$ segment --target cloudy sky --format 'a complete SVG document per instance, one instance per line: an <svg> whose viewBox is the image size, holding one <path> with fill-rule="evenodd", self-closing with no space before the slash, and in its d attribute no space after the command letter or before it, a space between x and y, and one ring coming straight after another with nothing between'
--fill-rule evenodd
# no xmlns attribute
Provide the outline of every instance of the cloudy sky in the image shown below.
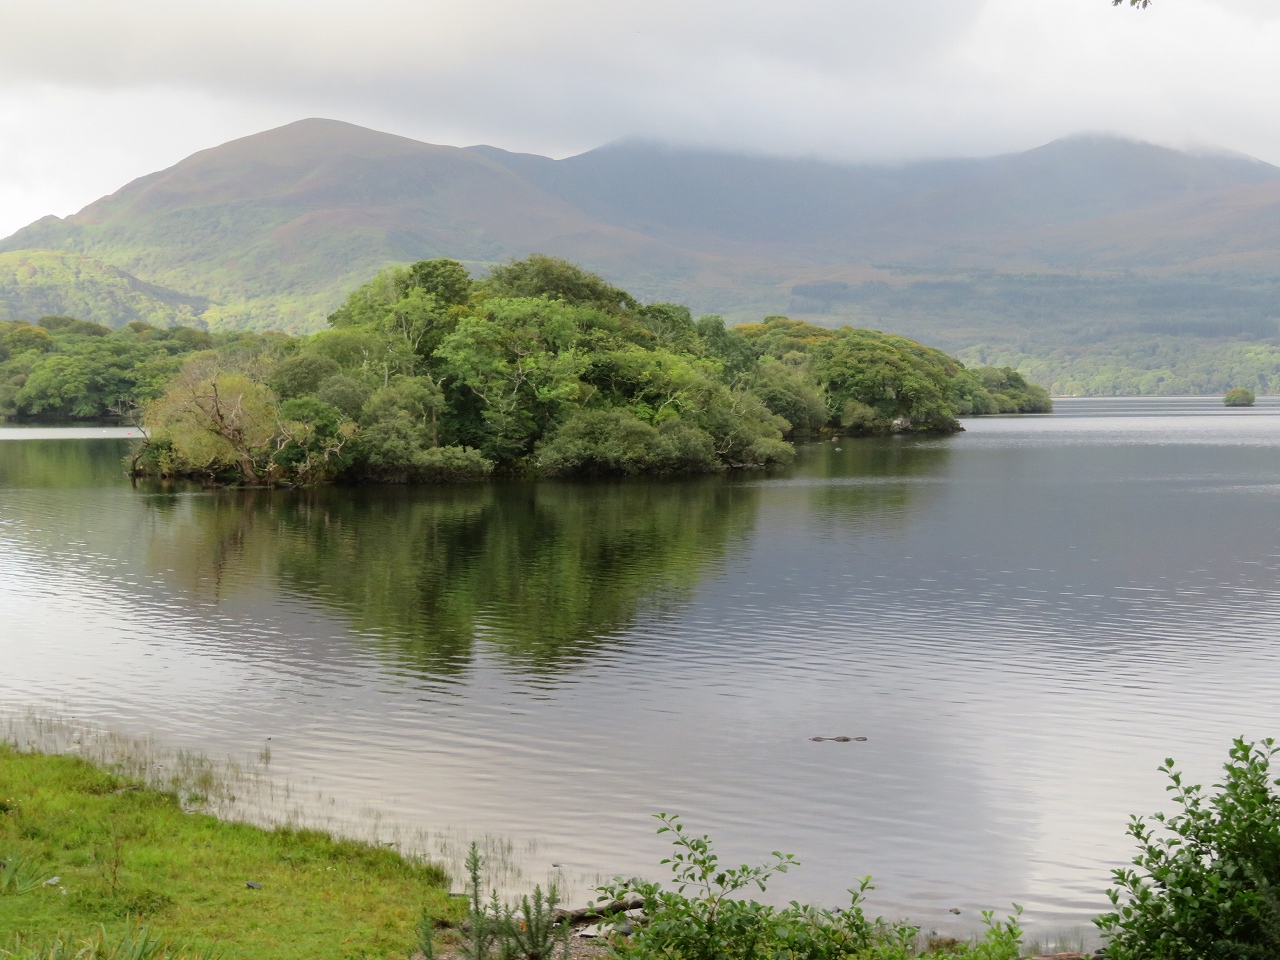
<svg viewBox="0 0 1280 960"><path fill-rule="evenodd" d="M641 136L736 149L856 160L987 154L1024 149L1076 131L1109 131L1173 145L1229 148L1280 164L1280 0L1156 0L1149 10L1114 9L1108 0L518 0L64 0L56 4L0 0L0 237L44 214L66 215L137 176L171 164L198 149L307 116L333 117L434 142L462 145L483 142L562 157L620 137Z"/></svg>

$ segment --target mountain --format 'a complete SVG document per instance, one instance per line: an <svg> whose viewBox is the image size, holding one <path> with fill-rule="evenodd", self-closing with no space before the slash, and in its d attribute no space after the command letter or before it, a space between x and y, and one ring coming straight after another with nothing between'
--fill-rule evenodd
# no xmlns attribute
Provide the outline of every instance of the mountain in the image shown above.
<svg viewBox="0 0 1280 960"><path fill-rule="evenodd" d="M539 251L578 260L646 300L671 299L739 321L780 312L826 324L848 322L904 333L972 358L1000 356L1031 370L1032 359L1121 350L1129 363L1150 340L1271 342L1280 332L1280 168L1238 155L1179 151L1114 137L1076 135L1019 154L890 165L847 164L675 148L627 140L561 160L481 146L460 148L427 144L334 121L312 119L223 144L132 183L65 219L46 217L0 242L0 254L86 264L158 303L155 316L199 315L211 326L315 330L348 290L388 263L450 255L481 271L490 263ZM148 310L80 284L76 310L119 323ZM0 271L0 304L13 315L36 308L14 295ZM1042 364L1033 367L1056 384L1057 373Z"/></svg>
<svg viewBox="0 0 1280 960"><path fill-rule="evenodd" d="M472 151L427 144L334 121L310 119L202 151L168 169L137 180L65 219L47 216L0 243L0 251L41 250L72 251L210 302L203 318L211 325L315 329L348 290L388 263L446 256L482 264L545 249L608 267L625 264L634 269L676 272L712 258L674 250L650 238L594 219L571 204L543 192L512 171Z"/></svg>
<svg viewBox="0 0 1280 960"><path fill-rule="evenodd" d="M613 144L560 161L483 146L470 149L509 168L543 190L603 220L683 245L711 243L724 253L750 248L763 254L839 260L855 256L888 261L908 257L941 260L953 248L984 252L995 238L1058 227L1253 185L1280 182L1280 169L1249 158L1227 155L1197 155L1113 137L1069 137L1021 154L973 160L942 160L891 166L852 165L674 149L638 141Z"/></svg>

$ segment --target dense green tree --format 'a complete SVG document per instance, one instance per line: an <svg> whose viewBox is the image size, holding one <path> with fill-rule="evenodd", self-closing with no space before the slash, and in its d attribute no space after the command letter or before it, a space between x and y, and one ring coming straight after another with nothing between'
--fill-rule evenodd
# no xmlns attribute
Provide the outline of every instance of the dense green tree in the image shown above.
<svg viewBox="0 0 1280 960"><path fill-rule="evenodd" d="M753 342L764 356L806 366L813 383L825 394L830 420L847 429L867 433L900 431L923 432L950 432L958 427L951 383L964 370L960 364L948 356L904 338L867 330L819 328L780 317L769 317L762 324L741 328L739 332Z"/></svg>
<svg viewBox="0 0 1280 960"><path fill-rule="evenodd" d="M495 267L484 284L485 290L493 297L542 297L580 306L587 306L611 312L634 309L639 306L633 297L599 277L563 259L537 254Z"/></svg>
<svg viewBox="0 0 1280 960"><path fill-rule="evenodd" d="M1047 390L1040 386L1028 383L1022 375L1010 367L984 367L972 373L980 379L982 386L994 402L999 413L1045 413L1052 411L1052 402ZM990 412L985 410L975 410L976 414Z"/></svg>
<svg viewBox="0 0 1280 960"><path fill-rule="evenodd" d="M704 472L717 465L713 440L709 434L678 419L670 419L655 427L639 419L626 410L617 408L604 410L578 410L538 449L538 465L551 475L581 475L596 476Z"/></svg>
<svg viewBox="0 0 1280 960"><path fill-rule="evenodd" d="M334 348L363 351L362 366L382 377L385 384L394 375L412 375L430 368L432 356L457 323L459 306L449 300L460 295L448 264L459 267L451 261L428 261L409 268L392 268L383 271L369 283L353 292L343 306L329 318L336 331L358 330L377 339L377 344L367 343L356 346L353 340L330 342L328 355L334 356Z"/></svg>
<svg viewBox="0 0 1280 960"><path fill-rule="evenodd" d="M314 394L318 399L333 406L347 419L357 420L373 392L372 388L365 382L340 373L321 380Z"/></svg>
<svg viewBox="0 0 1280 960"><path fill-rule="evenodd" d="M463 306L468 302L472 287L472 280L468 271L459 262L449 259L437 259L415 263L409 270L409 282L434 297L439 304L446 307Z"/></svg>
<svg viewBox="0 0 1280 960"><path fill-rule="evenodd" d="M110 329L103 325L87 321L80 320L70 316L50 315L39 318L37 322L38 326L50 331L82 336L105 336L110 333Z"/></svg>
<svg viewBox="0 0 1280 960"><path fill-rule="evenodd" d="M181 361L161 348L114 339L96 337L76 344L63 344L64 352L46 353L28 367L11 399L11 412L20 416L65 419L91 419L129 414L134 408L159 396L181 365Z"/></svg>
<svg viewBox="0 0 1280 960"><path fill-rule="evenodd" d="M771 412L786 419L790 425L789 432L802 436L814 435L825 426L830 418L825 395L813 382L802 364L786 363L769 358L759 363L750 382L751 389Z"/></svg>
<svg viewBox="0 0 1280 960"><path fill-rule="evenodd" d="M330 479L338 474L350 462L350 453L344 449L355 433L354 425L334 406L316 398L303 396L288 400L279 407L280 422L272 464L291 479L304 483L310 483Z"/></svg>
<svg viewBox="0 0 1280 960"><path fill-rule="evenodd" d="M53 336L45 329L28 325L15 325L4 336L4 345L11 356L29 351L48 352L56 348L56 342Z"/></svg>
<svg viewBox="0 0 1280 960"><path fill-rule="evenodd" d="M465 317L436 351L455 389L478 401L479 421L459 426L457 433L499 462L519 459L531 453L534 441L584 395L579 375L585 370L586 358L574 343L578 319L573 308L560 301L524 297L487 302L481 315Z"/></svg>
<svg viewBox="0 0 1280 960"><path fill-rule="evenodd" d="M696 350L698 343L698 333L689 309L681 304L657 303L639 307L635 312L639 325L654 337L658 345L665 349L684 352Z"/></svg>
<svg viewBox="0 0 1280 960"><path fill-rule="evenodd" d="M752 372L760 356L755 346L736 330L727 328L722 317L717 315L707 315L697 320L696 329L704 350L708 355L717 359L723 364L725 376L730 379Z"/></svg>
<svg viewBox="0 0 1280 960"><path fill-rule="evenodd" d="M314 394L321 383L331 377L341 374L342 368L334 359L323 355L311 353L305 353L290 358L280 363L272 373L268 382L271 387L281 398L286 400Z"/></svg>

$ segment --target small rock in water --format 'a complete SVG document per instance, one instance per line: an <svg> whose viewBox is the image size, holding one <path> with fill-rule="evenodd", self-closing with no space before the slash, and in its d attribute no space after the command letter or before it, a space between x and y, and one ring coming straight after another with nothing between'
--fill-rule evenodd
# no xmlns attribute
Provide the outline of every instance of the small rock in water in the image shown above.
<svg viewBox="0 0 1280 960"><path fill-rule="evenodd" d="M955 915L960 915L962 911L958 908L952 907L954 908L950 908L949 912Z"/></svg>
<svg viewBox="0 0 1280 960"><path fill-rule="evenodd" d="M263 884L253 881L246 881L245 884L247 888L258 890L263 889Z"/></svg>

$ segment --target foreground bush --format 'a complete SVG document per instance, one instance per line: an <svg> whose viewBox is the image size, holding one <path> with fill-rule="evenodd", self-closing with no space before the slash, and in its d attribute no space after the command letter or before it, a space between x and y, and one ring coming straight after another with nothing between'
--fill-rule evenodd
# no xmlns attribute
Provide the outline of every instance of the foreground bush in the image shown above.
<svg viewBox="0 0 1280 960"><path fill-rule="evenodd" d="M770 861L758 866L724 867L720 862L708 837L688 835L678 818L662 814L659 832L671 834L675 852L663 862L671 867L675 882L674 889L635 879L600 888L604 903L640 898L646 920L626 938L611 938L612 955L619 960L851 960L904 960L918 955L914 947L921 930L907 923L868 918L863 907L864 895L871 889L869 877L852 890L850 906L842 910L827 910L793 902L786 908L776 908L740 896L752 888L764 892L769 878L798 864L792 856L775 852ZM1021 932L1016 916L1003 923L986 913L987 934L975 943L960 943L948 948L947 955L982 960L1014 960L1020 954ZM621 914L608 923L615 931L632 922Z"/></svg>
<svg viewBox="0 0 1280 960"><path fill-rule="evenodd" d="M1113 872L1117 888L1107 892L1116 909L1095 921L1108 941L1108 960L1274 960L1280 956L1280 791L1280 779L1273 779L1271 762L1278 752L1272 739L1255 745L1238 738L1232 745L1223 780L1208 797L1199 785L1185 785L1171 758L1160 768L1170 779L1169 789L1179 809L1172 815L1159 814L1152 818L1158 828L1135 816L1128 830L1140 847L1133 866Z"/></svg>

